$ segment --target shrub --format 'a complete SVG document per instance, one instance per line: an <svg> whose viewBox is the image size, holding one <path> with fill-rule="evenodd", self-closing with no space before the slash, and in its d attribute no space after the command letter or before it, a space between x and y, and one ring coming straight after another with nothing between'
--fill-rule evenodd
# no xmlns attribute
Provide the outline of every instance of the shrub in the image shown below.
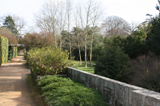
<svg viewBox="0 0 160 106"><path fill-rule="evenodd" d="M27 51L34 48L40 48L50 46L55 46L55 40L53 38L51 33L43 32L39 32L41 33L34 33L25 35L25 37L20 39L19 43L27 45Z"/></svg>
<svg viewBox="0 0 160 106"><path fill-rule="evenodd" d="M43 92L44 92L42 96L47 96L46 102L47 101L48 101L54 106L108 106L104 101L103 97L100 93L99 91L90 88L86 88L84 85L77 82L74 82L68 78L65 78L53 76L45 76L45 77L39 80L39 87L41 87Z"/></svg>
<svg viewBox="0 0 160 106"><path fill-rule="evenodd" d="M68 54L67 51L61 52L62 51L58 48L48 47L44 47L42 48L37 48L30 50L27 54L27 59L28 63L32 66L33 72L34 70L37 74L42 75L55 74L60 73L65 71L63 70L65 70L68 63L67 62L68 58Z"/></svg>
<svg viewBox="0 0 160 106"><path fill-rule="evenodd" d="M128 64L129 58L129 57L126 53L125 55L121 48L117 47L113 47L109 46L107 48L106 46L101 55L102 56L99 56L96 62L95 69L95 74L97 74L108 77L113 79L120 80L122 80L120 79L124 76L123 75L129 66Z"/></svg>
<svg viewBox="0 0 160 106"><path fill-rule="evenodd" d="M129 74L126 75L128 78L130 82L127 82L138 86L139 86L152 90L159 92L160 92L160 82L159 84L160 78L160 56L156 56L152 53L148 53L148 55L142 55L138 57L137 58L130 61L130 66L132 67L128 70Z"/></svg>

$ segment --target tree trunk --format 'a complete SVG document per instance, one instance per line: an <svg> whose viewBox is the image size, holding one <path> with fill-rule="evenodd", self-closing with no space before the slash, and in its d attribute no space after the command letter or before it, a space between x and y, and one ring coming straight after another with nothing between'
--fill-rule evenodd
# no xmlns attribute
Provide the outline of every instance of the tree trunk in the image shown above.
<svg viewBox="0 0 160 106"><path fill-rule="evenodd" d="M61 34L60 37L60 43L59 41L60 45L60 52L61 50Z"/></svg>
<svg viewBox="0 0 160 106"><path fill-rule="evenodd" d="M70 38L71 38L69 34L69 40L70 52L70 60L72 56L71 46L71 42Z"/></svg>
<svg viewBox="0 0 160 106"><path fill-rule="evenodd" d="M80 65L82 65L81 53L80 47L78 43L79 53L80 61Z"/></svg>
<svg viewBox="0 0 160 106"><path fill-rule="evenodd" d="M93 38L93 34L91 38L91 42L90 53L90 66L92 66L92 62L91 64L92 60L92 48Z"/></svg>
<svg viewBox="0 0 160 106"><path fill-rule="evenodd" d="M85 67L87 67L87 33L85 33Z"/></svg>

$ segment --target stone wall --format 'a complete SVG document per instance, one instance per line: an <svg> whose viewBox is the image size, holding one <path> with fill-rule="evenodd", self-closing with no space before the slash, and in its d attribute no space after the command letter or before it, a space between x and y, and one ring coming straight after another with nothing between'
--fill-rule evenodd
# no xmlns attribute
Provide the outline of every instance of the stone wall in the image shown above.
<svg viewBox="0 0 160 106"><path fill-rule="evenodd" d="M100 91L101 91L105 98L108 103L112 106L160 106L160 93L154 92L143 88L128 84L118 81L110 79L109 78L94 74L93 74L76 69L69 67L67 73L68 75L72 80L77 79L78 79L82 82L88 87L94 88L99 90Z"/></svg>

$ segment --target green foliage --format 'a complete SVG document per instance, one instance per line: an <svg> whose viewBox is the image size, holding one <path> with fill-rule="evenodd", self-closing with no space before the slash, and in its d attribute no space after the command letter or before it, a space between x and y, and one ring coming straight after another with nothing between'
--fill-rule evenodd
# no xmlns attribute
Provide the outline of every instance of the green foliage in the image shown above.
<svg viewBox="0 0 160 106"><path fill-rule="evenodd" d="M10 60L14 58L18 55L18 47L13 47L9 46L9 48L8 59Z"/></svg>
<svg viewBox="0 0 160 106"><path fill-rule="evenodd" d="M155 53L156 54L160 54L160 29L159 31L160 25L160 18L159 20L157 16L155 19L154 17L150 23L152 26L150 29L150 31L147 36L147 40L146 44L149 50Z"/></svg>
<svg viewBox="0 0 160 106"><path fill-rule="evenodd" d="M90 88L86 88L83 84L77 82L73 82L71 79L67 78L58 77L54 76L45 76L45 77L41 79L38 81L39 87L41 87L43 92L44 92L42 96L47 96L46 102L47 101L48 101L54 106L108 106L104 101L103 97L100 93L99 91Z"/></svg>
<svg viewBox="0 0 160 106"><path fill-rule="evenodd" d="M55 74L64 72L66 69L67 64L68 66L68 55L67 51L62 52L59 48L48 47L44 47L42 48L37 48L30 50L27 54L27 59L28 63L32 66L33 70L34 71L38 74L40 75Z"/></svg>
<svg viewBox="0 0 160 106"><path fill-rule="evenodd" d="M12 33L17 34L18 32L16 28L15 27L15 23L11 16L9 16L11 15L7 16L4 23L3 22L3 27L4 27L12 31Z"/></svg>
<svg viewBox="0 0 160 106"><path fill-rule="evenodd" d="M5 63L8 61L8 39L6 37L0 36L0 64Z"/></svg>
<svg viewBox="0 0 160 106"><path fill-rule="evenodd" d="M129 36L125 37L117 36L113 36L110 38L105 38L105 46L119 46L123 50L125 54L128 54L130 58L135 58L140 55L145 53L146 51L145 41L141 39L138 37L133 37Z"/></svg>
<svg viewBox="0 0 160 106"><path fill-rule="evenodd" d="M101 54L101 56L99 56L96 62L94 63L96 63L95 68L95 74L97 74L108 77L113 79L120 80L122 80L120 79L124 76L123 75L128 68L129 67L128 63L129 59L129 57L126 53L125 55L124 53L120 47L114 46L115 47L111 46L109 46L105 47L105 48Z"/></svg>
<svg viewBox="0 0 160 106"><path fill-rule="evenodd" d="M10 46L9 47L8 59L11 60L13 57L13 48L14 47Z"/></svg>

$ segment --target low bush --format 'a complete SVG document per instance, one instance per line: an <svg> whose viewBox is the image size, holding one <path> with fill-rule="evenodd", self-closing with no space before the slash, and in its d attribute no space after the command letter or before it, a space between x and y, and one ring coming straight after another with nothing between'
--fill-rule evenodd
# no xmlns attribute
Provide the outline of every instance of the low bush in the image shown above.
<svg viewBox="0 0 160 106"><path fill-rule="evenodd" d="M160 56L156 56L152 53L148 53L148 55L142 55L136 58L137 59L133 59L130 61L130 65L131 67L126 74L124 78L125 79L124 81L128 83L134 84L135 85L140 86L144 88L159 92L160 92L160 82L159 84L160 78Z"/></svg>
<svg viewBox="0 0 160 106"><path fill-rule="evenodd" d="M101 54L101 56L99 56L96 62L94 63L96 63L95 68L95 74L97 74L108 77L113 79L120 80L122 80L120 79L124 76L123 75L128 68L129 67L128 63L129 59L129 57L126 53L125 55L121 48L117 47L113 47L109 46L107 47L105 47L105 48Z"/></svg>
<svg viewBox="0 0 160 106"><path fill-rule="evenodd" d="M68 56L69 58L67 51L63 51L63 52L58 48L48 47L45 47L41 48L37 48L33 49L28 52L27 53L27 61L31 66L34 72L35 71L37 74L42 75L47 75L51 74L53 75L58 73L62 73L66 71L65 70L68 65Z"/></svg>
<svg viewBox="0 0 160 106"><path fill-rule="evenodd" d="M38 84L40 88L42 88L43 93L44 92L42 96L46 96L47 97L46 100L47 101L51 103L51 105L56 106L108 106L105 102L103 98L103 97L100 92L94 89L88 88L86 87L82 84L77 82L73 82L71 79L67 78L58 77L54 76L45 76L45 77L39 80L38 81L39 84Z"/></svg>

